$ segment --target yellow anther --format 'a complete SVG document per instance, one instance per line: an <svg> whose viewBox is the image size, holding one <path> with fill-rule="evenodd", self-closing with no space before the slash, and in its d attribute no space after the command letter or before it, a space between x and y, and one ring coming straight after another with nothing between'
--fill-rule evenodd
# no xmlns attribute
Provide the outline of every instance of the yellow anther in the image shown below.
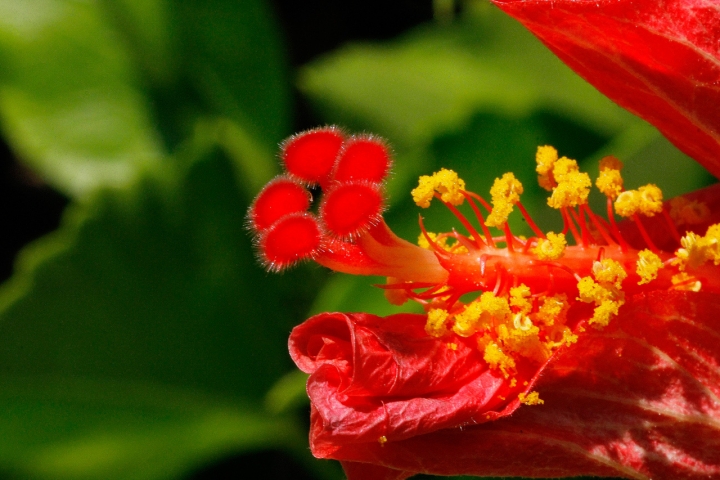
<svg viewBox="0 0 720 480"><path fill-rule="evenodd" d="M675 253L680 270L684 270L688 269L693 270L707 261L708 257L708 246L704 238L692 232L688 232L685 236L681 238L681 247Z"/></svg>
<svg viewBox="0 0 720 480"><path fill-rule="evenodd" d="M638 189L640 196L641 203L640 204L640 213L650 217L662 212L663 208L663 195L660 188L653 184L649 184L644 186L643 186Z"/></svg>
<svg viewBox="0 0 720 480"><path fill-rule="evenodd" d="M526 405L540 405L545 403L539 396L538 392L534 391L527 394L521 392L518 396L519 401Z"/></svg>
<svg viewBox="0 0 720 480"><path fill-rule="evenodd" d="M523 191L523 187L520 181L511 173L506 173L500 178L496 178L493 185L490 190L492 200L493 208L485 223L489 226L498 227L502 226L507 220L513 209L513 206L518 202Z"/></svg>
<svg viewBox="0 0 720 480"><path fill-rule="evenodd" d="M512 378L510 382L510 388L514 388L517 384L517 380L516 378Z"/></svg>
<svg viewBox="0 0 720 480"><path fill-rule="evenodd" d="M457 350L458 346L456 343L447 343L447 345L446 345L448 349L455 351Z"/></svg>
<svg viewBox="0 0 720 480"><path fill-rule="evenodd" d="M427 315L425 330L428 335L435 337L441 337L447 334L448 332L446 324L450 314L446 310L440 309L430 309Z"/></svg>
<svg viewBox="0 0 720 480"><path fill-rule="evenodd" d="M597 188L606 196L613 200L614 200L623 192L623 179L620 172L622 165L615 157L610 156L602 159L600 163L600 172L596 182ZM611 168L617 164L618 162L619 164L618 168ZM614 159L614 161L605 161L608 159Z"/></svg>
<svg viewBox="0 0 720 480"><path fill-rule="evenodd" d="M593 317L589 320L589 324L595 325L597 327L603 327L607 326L612 318L617 315L620 307L624 304L624 300L603 300L594 310Z"/></svg>
<svg viewBox="0 0 720 480"><path fill-rule="evenodd" d="M561 294L549 297L545 297L538 311L535 315L536 320L543 323L547 326L551 326L555 324L564 324L566 319L566 315L569 308L569 303L565 294Z"/></svg>
<svg viewBox="0 0 720 480"><path fill-rule="evenodd" d="M621 193L616 199L614 204L616 213L623 217L629 217L639 213L648 216L652 216L662 211L662 192L656 185L650 184L635 190L629 190Z"/></svg>
<svg viewBox="0 0 720 480"><path fill-rule="evenodd" d="M488 336L484 336L478 340L478 346L484 353L483 358L490 368L500 370L505 378L509 378L510 374L514 371L516 364L513 358L505 354L499 346Z"/></svg>
<svg viewBox="0 0 720 480"><path fill-rule="evenodd" d="M559 183L563 182L567 177L569 175L573 173L579 173L579 167L576 160L570 159L566 157L561 157L555 164L552 171L555 181Z"/></svg>
<svg viewBox="0 0 720 480"><path fill-rule="evenodd" d="M587 277L582 277L577 286L579 293L578 299L586 303L599 302L608 297L608 292L599 285L590 277L586 276Z"/></svg>
<svg viewBox="0 0 720 480"><path fill-rule="evenodd" d="M594 302L596 306L593 316L588 322L600 328L607 325L613 316L617 316L620 306L624 305L624 294L621 290L621 285L627 274L620 263L608 258L593 263L592 273L597 283L590 277L584 277L578 282L579 300L588 303Z"/></svg>
<svg viewBox="0 0 720 480"><path fill-rule="evenodd" d="M707 254L706 254L708 261L713 261L714 265L720 265L720 224L715 224L710 226L706 232L705 238L705 242L707 246Z"/></svg>
<svg viewBox="0 0 720 480"><path fill-rule="evenodd" d="M627 190L629 191L622 192L615 200L614 204L615 212L622 217L630 217L638 212L640 203L639 192L636 190Z"/></svg>
<svg viewBox="0 0 720 480"><path fill-rule="evenodd" d="M696 225L705 222L710 214L710 210L706 204L695 200L691 201L682 196L673 198L669 202L670 209L669 214L676 225Z"/></svg>
<svg viewBox="0 0 720 480"><path fill-rule="evenodd" d="M378 443L382 446L384 446L387 442L388 441L387 437L383 435L378 438Z"/></svg>
<svg viewBox="0 0 720 480"><path fill-rule="evenodd" d="M572 331L567 327L563 326L560 330L555 330L560 336L560 340L556 341L549 340L544 343L550 349L554 349L564 345L570 345L577 342L578 336L572 333ZM555 335L552 336L555 338Z"/></svg>
<svg viewBox="0 0 720 480"><path fill-rule="evenodd" d="M466 337L475 333L482 327L492 324L503 322L505 318L511 315L509 304L507 299L503 297L497 297L491 292L484 292L478 299L468 304L462 312L455 315L455 322L453 326L453 331L460 336Z"/></svg>
<svg viewBox="0 0 720 480"><path fill-rule="evenodd" d="M558 185L553 189L552 194L546 203L553 208L559 209L567 207L574 207L578 205L586 204L590 189L592 184L588 174L577 171L577 164L574 160L570 160L563 157L556 164L554 171L555 179Z"/></svg>
<svg viewBox="0 0 720 480"><path fill-rule="evenodd" d="M521 313L526 315L529 314L532 309L532 301L530 300L531 294L529 287L523 284L510 289L510 306L516 308Z"/></svg>
<svg viewBox="0 0 720 480"><path fill-rule="evenodd" d="M536 172L540 175L549 175L553 170L555 163L558 159L558 152L554 147L547 145L543 146L538 146L536 154Z"/></svg>
<svg viewBox="0 0 720 480"><path fill-rule="evenodd" d="M536 254L539 260L548 261L557 260L563 256L567 243L565 235L562 233L556 234L552 232L549 232L546 239L539 239L537 244L531 251Z"/></svg>
<svg viewBox="0 0 720 480"><path fill-rule="evenodd" d="M462 195L461 191L465 190L465 182L453 171L444 168L430 176L424 175L419 178L418 187L412 190L411 194L415 203L420 207L425 208L429 207L431 201L434 196L435 192L439 193L442 200L453 205L459 205L463 203L465 197Z"/></svg>
<svg viewBox="0 0 720 480"><path fill-rule="evenodd" d="M638 285L646 284L657 278L658 270L663 267L663 263L659 256L648 249L644 249L638 253L637 267L636 270L641 279L638 283Z"/></svg>
<svg viewBox="0 0 720 480"><path fill-rule="evenodd" d="M622 282L628 275L620 263L610 258L606 258L601 261L594 261L592 269L593 275L599 284L600 283L604 288L612 284L616 289L621 289Z"/></svg>

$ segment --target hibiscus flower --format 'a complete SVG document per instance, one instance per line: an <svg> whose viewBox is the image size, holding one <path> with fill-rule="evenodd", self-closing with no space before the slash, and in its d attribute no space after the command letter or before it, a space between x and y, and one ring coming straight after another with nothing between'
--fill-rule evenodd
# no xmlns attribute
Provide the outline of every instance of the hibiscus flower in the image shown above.
<svg viewBox="0 0 720 480"><path fill-rule="evenodd" d="M317 457L341 460L349 479L404 479L418 473L540 477L591 475L636 478L720 478L720 187L716 186L666 202L655 184L629 189L622 183L622 163L613 157L603 158L595 185L607 198L607 212L603 216L589 209L586 198L593 182L575 163L548 146L539 147L536 157L538 180L549 191L548 206L559 211L565 226L559 233L538 230L520 202L523 186L510 172L495 181L488 202L448 169L421 178L412 196L420 208L439 200L457 217L458 229L434 234L423 229L417 246L397 237L383 221L383 183L390 167L389 148L382 139L369 135L349 135L333 126L297 134L283 143L281 155L286 172L262 189L248 214L262 262L271 270L280 270L306 258L342 273L386 275L385 293L390 303L421 302L426 315L401 314L383 318L361 313L329 313L315 316L293 330L289 343L292 359L309 375L308 391L311 401L310 447ZM718 174L718 112L711 101L718 98L718 8L684 0L663 2L503 1L501 7L520 19L572 66L612 98L654 123L675 143ZM535 233L530 239L514 235L506 220L517 209ZM314 213L308 184L323 190L320 206ZM468 203L471 219L457 208ZM593 28L604 35L589 36ZM615 215L628 219L616 224Z"/></svg>

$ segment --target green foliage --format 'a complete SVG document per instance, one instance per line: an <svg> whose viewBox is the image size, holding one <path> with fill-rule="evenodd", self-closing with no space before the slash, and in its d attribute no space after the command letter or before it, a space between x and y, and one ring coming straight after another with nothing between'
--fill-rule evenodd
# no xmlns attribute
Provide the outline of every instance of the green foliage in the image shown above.
<svg viewBox="0 0 720 480"><path fill-rule="evenodd" d="M0 127L20 161L73 200L58 231L27 247L20 255L14 276L0 288L0 472L23 479L174 479L203 464L234 453L270 449L288 450L319 478L340 478L336 468L310 459L300 415L305 415L304 375L293 370L286 350L287 332L310 313L328 310L360 310L382 314L397 312L370 283L384 280L327 275L320 269L305 265L277 277L259 268L243 225L245 212L256 191L277 171L274 146L291 131L290 81L279 30L262 0L94 0L0 0ZM539 213L545 200L534 182L532 157L537 144L552 143L569 156L591 160L611 151L627 160L630 179L648 158L679 158L679 154L643 123L621 110L574 75L519 26L492 9L479 8L446 25L428 24L384 44L350 44L300 69L298 87L314 106L322 122L343 124L352 130L369 130L390 138L396 153L388 223L405 238L416 239L418 210L407 197L415 177L443 166L457 169L475 191L485 193L495 177L512 168L526 185L525 205ZM688 160L666 180L684 179L682 184L659 183L677 193L707 183L707 175ZM445 227L449 216L434 207L422 213L430 230ZM536 214L547 227L555 221Z"/></svg>

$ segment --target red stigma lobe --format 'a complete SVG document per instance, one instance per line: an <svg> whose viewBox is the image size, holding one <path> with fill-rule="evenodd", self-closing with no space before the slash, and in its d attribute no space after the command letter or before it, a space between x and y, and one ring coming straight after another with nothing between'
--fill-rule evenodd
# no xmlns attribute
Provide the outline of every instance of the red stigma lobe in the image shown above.
<svg viewBox="0 0 720 480"><path fill-rule="evenodd" d="M334 181L343 182L365 180L376 183L382 182L387 175L390 167L390 158L387 147L382 140L371 136L363 136L349 139L343 147L337 162L333 176Z"/></svg>
<svg viewBox="0 0 720 480"><path fill-rule="evenodd" d="M330 175L345 137L338 127L326 127L307 131L293 136L284 142L281 147L281 157L286 170L291 175L301 181L313 185L318 184L322 185L326 183Z"/></svg>
<svg viewBox="0 0 720 480"><path fill-rule="evenodd" d="M275 222L259 239L259 245L263 262L269 270L278 271L304 258L311 257L320 245L322 235L316 220L309 213L292 213Z"/></svg>
<svg viewBox="0 0 720 480"><path fill-rule="evenodd" d="M327 193L320 209L320 216L326 229L341 238L351 238L361 233L374 224L378 223L381 219L383 197L379 187L371 184L351 183L338 185Z"/></svg>
<svg viewBox="0 0 720 480"><path fill-rule="evenodd" d="M311 199L310 193L302 186L285 177L277 177L262 189L251 206L248 217L252 228L260 232L269 228L277 221L286 215L299 212L304 212L309 208Z"/></svg>

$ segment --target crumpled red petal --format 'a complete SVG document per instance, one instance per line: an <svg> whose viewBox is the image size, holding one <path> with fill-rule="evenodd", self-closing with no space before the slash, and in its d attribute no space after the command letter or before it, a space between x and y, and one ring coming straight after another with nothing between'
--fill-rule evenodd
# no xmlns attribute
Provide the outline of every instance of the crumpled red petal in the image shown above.
<svg viewBox="0 0 720 480"><path fill-rule="evenodd" d="M474 340L453 337L454 349L449 347L446 340L429 336L424 329L426 320L424 315L400 314L383 318L368 314L325 313L315 316L295 328L289 338L290 355L301 370L310 374L307 389L312 404L310 442L312 453L319 458L332 458L339 449L348 446L369 444L379 446L384 442L393 442L444 429L477 424L509 415L518 408L517 394L533 388L540 365L529 371L518 371L518 378L527 379L527 384L510 387L509 382L497 371L489 370Z"/></svg>
<svg viewBox="0 0 720 480"><path fill-rule="evenodd" d="M520 21L569 66L603 93L622 106L653 124L676 146L698 161L716 176L720 177L720 51L720 6L715 2L700 0L493 0L497 6Z"/></svg>
<svg viewBox="0 0 720 480"><path fill-rule="evenodd" d="M561 477L584 475L611 476L639 479L697 479L720 478L720 295L699 292L656 292L631 299L618 317L604 330L588 329L578 342L561 355L552 358L535 387L546 403L535 406L521 406L512 415L479 425L447 427L427 433L422 422L418 422L414 437L409 429L407 438L382 444L374 440L351 444L338 442L328 456L342 461L350 480L367 479L368 468L372 468L372 478L403 479L420 472L447 475L465 474L485 476ZM315 397L311 436L318 435L318 418L326 407ZM407 347L402 341L393 346L401 353Z"/></svg>

